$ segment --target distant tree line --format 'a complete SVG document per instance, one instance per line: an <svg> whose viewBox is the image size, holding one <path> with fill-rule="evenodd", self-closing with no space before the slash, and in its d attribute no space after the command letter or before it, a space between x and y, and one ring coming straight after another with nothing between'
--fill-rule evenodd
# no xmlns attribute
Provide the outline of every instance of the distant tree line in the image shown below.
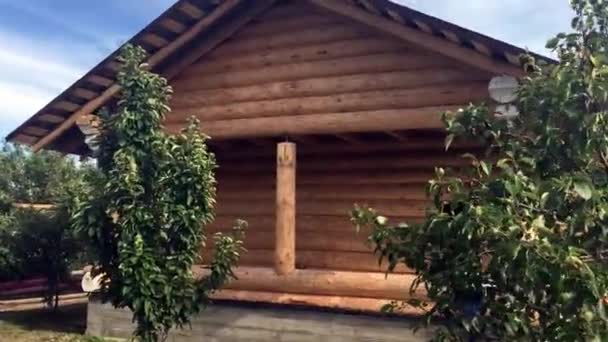
<svg viewBox="0 0 608 342"><path fill-rule="evenodd" d="M79 193L86 192L89 182L95 175L95 167L91 164L79 162L75 159L57 153L45 151L32 153L21 147L6 143L0 145L0 281L16 280L34 277L46 277L48 282L47 298L50 304L58 293L60 283L68 279L71 270L80 267L87 258L87 248L70 228L68 209L73 198ZM20 207L16 204L48 204L53 205L52 209Z"/></svg>

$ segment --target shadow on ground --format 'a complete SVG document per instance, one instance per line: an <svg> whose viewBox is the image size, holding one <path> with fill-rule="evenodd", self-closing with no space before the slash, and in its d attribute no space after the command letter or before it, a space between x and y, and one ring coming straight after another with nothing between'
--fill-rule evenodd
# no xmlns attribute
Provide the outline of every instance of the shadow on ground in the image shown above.
<svg viewBox="0 0 608 342"><path fill-rule="evenodd" d="M86 328L86 304L73 304L75 305L62 306L55 311L48 309L41 309L13 312L4 312L0 313L0 323L6 323L23 328L25 330L38 330L51 331L61 333L68 333L83 334Z"/></svg>

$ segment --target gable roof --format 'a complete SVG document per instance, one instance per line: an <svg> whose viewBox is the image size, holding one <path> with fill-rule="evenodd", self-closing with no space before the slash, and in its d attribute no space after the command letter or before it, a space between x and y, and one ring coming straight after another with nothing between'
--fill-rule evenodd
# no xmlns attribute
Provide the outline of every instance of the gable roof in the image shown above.
<svg viewBox="0 0 608 342"><path fill-rule="evenodd" d="M527 51L520 48L386 0L290 0L295 1L308 1L322 8L364 23L410 42L497 74L520 74L519 55ZM180 0L127 42L145 47L150 55L148 62L155 70L170 78L227 39L245 24L277 2L286 0ZM7 140L32 146L34 151L44 148L53 149L68 153L85 153L84 135L74 126L79 116L93 112L113 98L120 89L114 82L118 66L115 58L121 49L116 50L85 75L7 136ZM548 59L537 54L537 58Z"/></svg>

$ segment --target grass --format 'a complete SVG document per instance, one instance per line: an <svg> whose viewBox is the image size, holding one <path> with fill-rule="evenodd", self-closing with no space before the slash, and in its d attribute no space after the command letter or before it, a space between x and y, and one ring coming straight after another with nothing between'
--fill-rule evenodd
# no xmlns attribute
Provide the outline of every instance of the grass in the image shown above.
<svg viewBox="0 0 608 342"><path fill-rule="evenodd" d="M26 311L0 313L0 340L14 342L104 342L104 340L92 337L84 336L84 332L86 327L86 304L75 305L62 307L56 312L49 310L42 309Z"/></svg>

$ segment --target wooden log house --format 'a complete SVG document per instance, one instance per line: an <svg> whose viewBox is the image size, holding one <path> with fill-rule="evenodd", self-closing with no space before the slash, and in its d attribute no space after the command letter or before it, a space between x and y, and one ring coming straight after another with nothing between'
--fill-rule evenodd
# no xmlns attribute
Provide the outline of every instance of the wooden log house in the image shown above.
<svg viewBox="0 0 608 342"><path fill-rule="evenodd" d="M385 0L180 0L129 41L149 51L149 65L169 79L175 91L165 126L171 133L181 129L190 115L197 115L219 161L217 218L209 232L227 230L237 217L250 222L244 255L235 280L215 297L227 300L301 305L361 311L378 311L383 304L395 299L404 299L414 275L403 267L387 277L366 242L366 232L356 234L348 214L355 203L370 205L394 220L416 221L422 219L426 209L425 184L437 165L461 166L459 153L473 148L464 144L445 154L440 113L474 102L488 102L488 83L495 75L523 75L518 57L524 50ZM32 150L49 149L83 155L90 152L75 121L110 102L120 89L113 80L118 66L113 53L8 136L8 140L32 146Z"/></svg>

